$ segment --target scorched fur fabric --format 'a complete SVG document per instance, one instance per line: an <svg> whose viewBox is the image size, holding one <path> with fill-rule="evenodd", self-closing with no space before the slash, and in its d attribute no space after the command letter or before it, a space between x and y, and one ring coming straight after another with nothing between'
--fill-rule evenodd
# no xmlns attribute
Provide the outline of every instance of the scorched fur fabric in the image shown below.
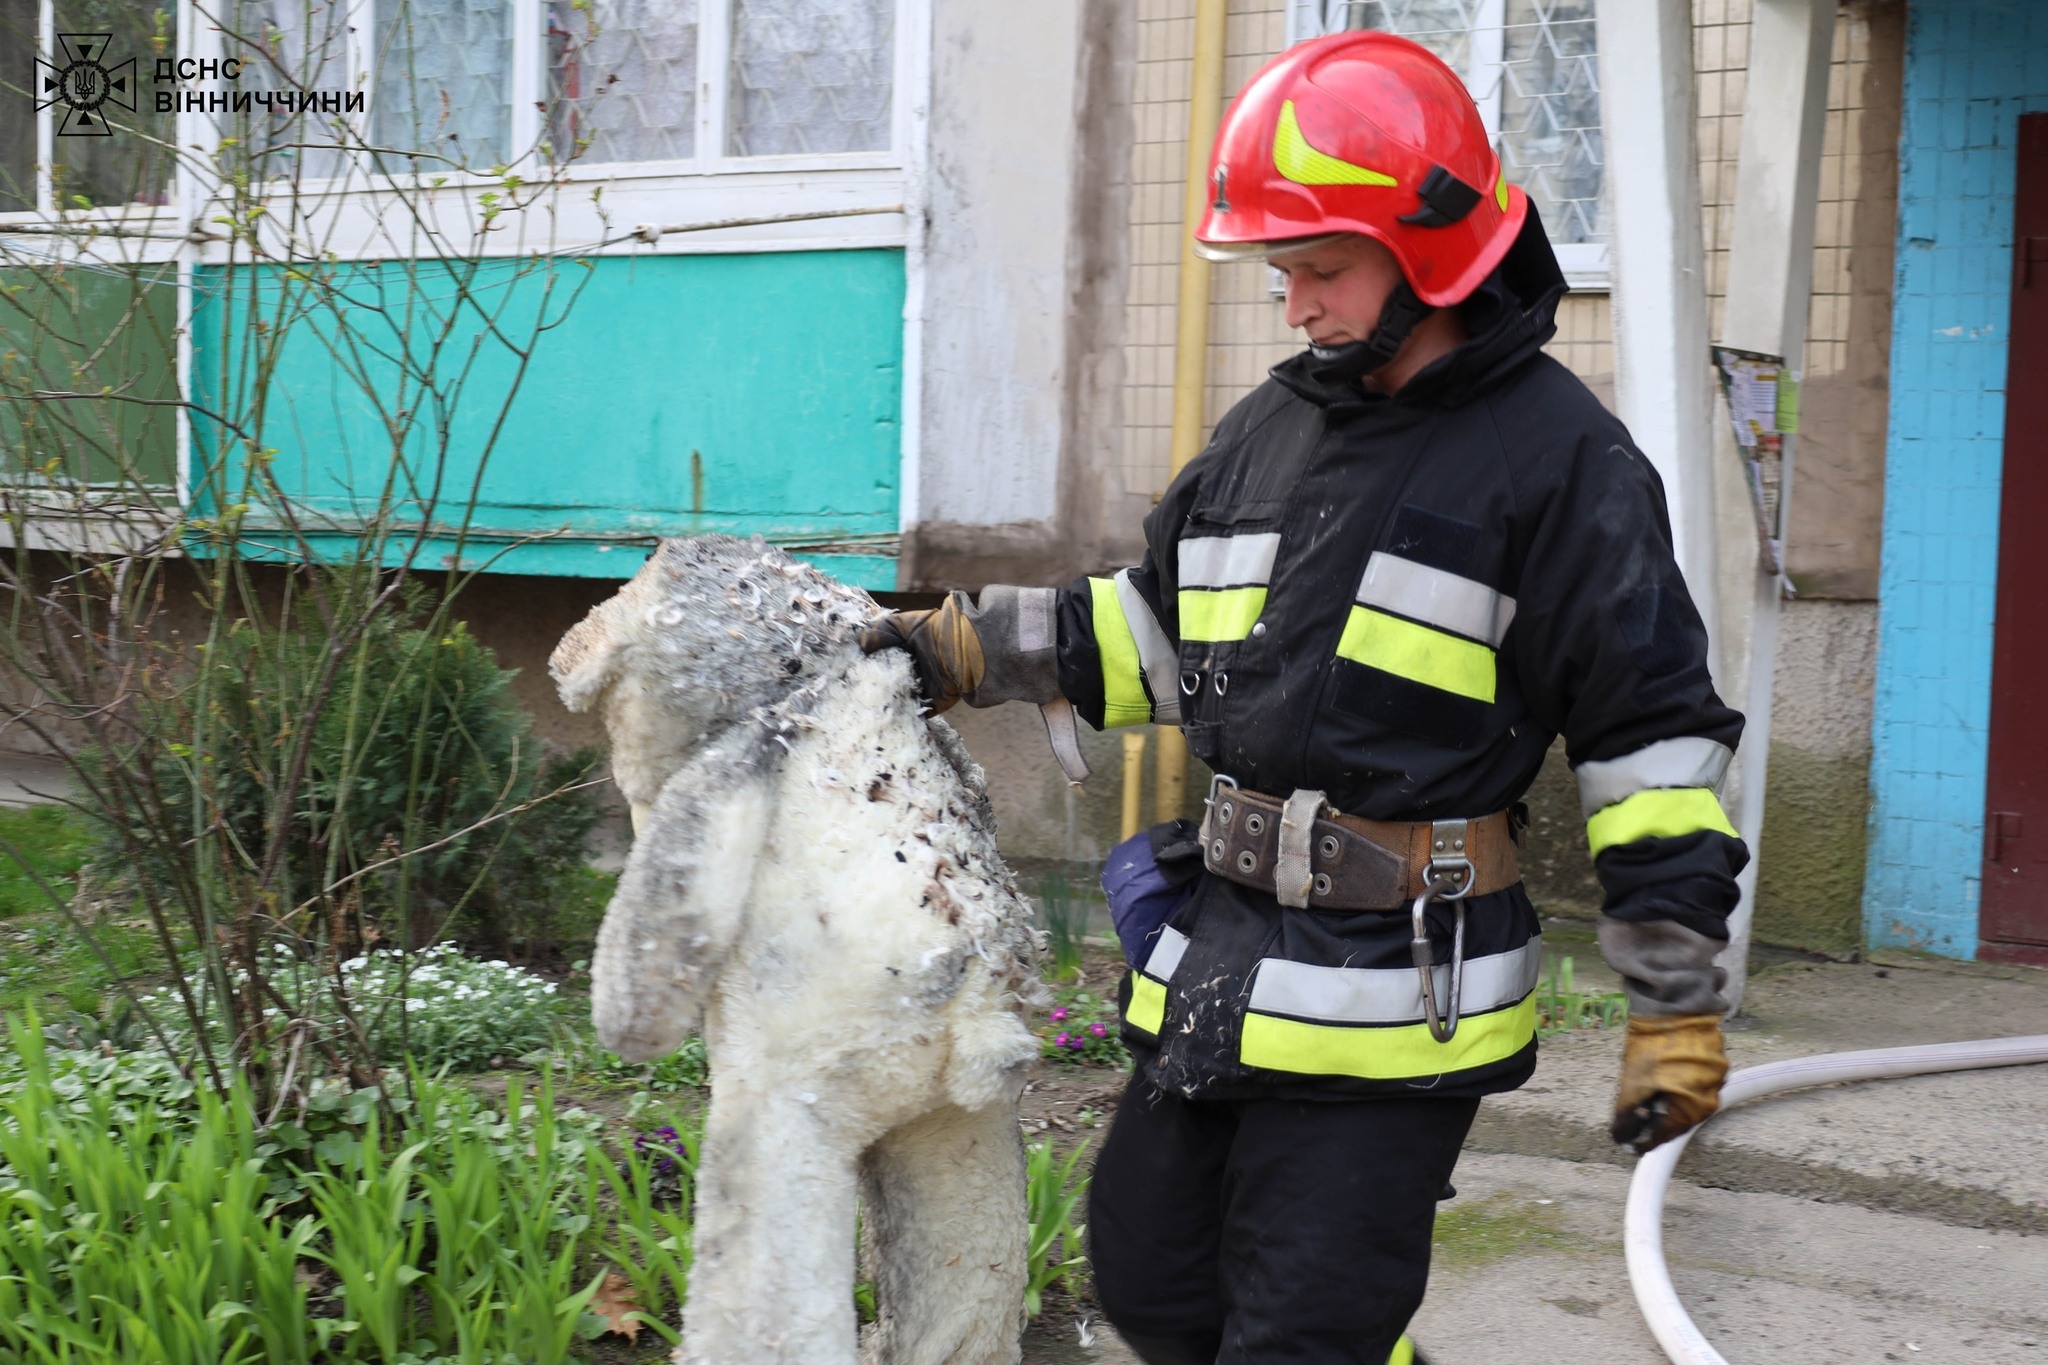
<svg viewBox="0 0 2048 1365"><path fill-rule="evenodd" d="M1000 859L981 773L947 724L922 716L903 654L862 655L854 632L877 612L870 598L759 542L712 536L664 542L638 575L563 638L549 667L570 710L600 709L610 736L614 775L634 814L635 842L601 930L594 962L593 1017L602 1043L632 1060L662 1056L701 1025L711 1063L712 1094L698 1176L695 1254L678 1365L992 1365L1019 1360L1026 1229L1016 1100L1035 1045L1018 1012L1040 993L1029 907ZM853 1301L857 1196L881 1315L860 1343Z"/></svg>

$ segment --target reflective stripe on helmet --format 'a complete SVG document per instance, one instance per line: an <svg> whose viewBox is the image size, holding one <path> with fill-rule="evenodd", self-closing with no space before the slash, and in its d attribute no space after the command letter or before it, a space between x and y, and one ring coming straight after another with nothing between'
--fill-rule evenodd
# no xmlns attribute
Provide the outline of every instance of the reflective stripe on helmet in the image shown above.
<svg viewBox="0 0 2048 1365"><path fill-rule="evenodd" d="M1590 851L1595 857L1608 848L1651 837L1678 837L1710 829L1731 837L1739 837L1713 791L1704 787L1686 788L1661 788L1642 790L1598 812L1587 823Z"/></svg>
<svg viewBox="0 0 2048 1365"><path fill-rule="evenodd" d="M1319 150L1310 145L1300 128L1294 101L1283 102L1276 126L1273 149L1274 168L1286 179L1305 186L1344 185L1397 186L1396 178L1383 172L1349 162Z"/></svg>

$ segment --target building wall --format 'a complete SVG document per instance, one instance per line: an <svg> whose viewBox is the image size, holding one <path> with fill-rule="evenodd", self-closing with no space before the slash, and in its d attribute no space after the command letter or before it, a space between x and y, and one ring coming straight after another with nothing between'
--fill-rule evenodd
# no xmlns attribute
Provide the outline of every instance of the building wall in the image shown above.
<svg viewBox="0 0 2048 1365"><path fill-rule="evenodd" d="M902 589L977 588L992 581L1050 585L1119 561L1133 551L1150 490L1125 487L1115 453L1122 420L1123 226L1127 214L1131 60L1136 24L1122 0L1054 0L1023 7L1003 0L935 0L927 224L922 260L920 409Z"/></svg>
<svg viewBox="0 0 2048 1365"><path fill-rule="evenodd" d="M1915 0L1908 15L1900 160L1900 200L1875 721L1870 864L1863 911L1872 945L1917 947L1954 957L1976 954L2010 290L2015 133L2020 113L2048 110L2048 8L2029 0Z"/></svg>

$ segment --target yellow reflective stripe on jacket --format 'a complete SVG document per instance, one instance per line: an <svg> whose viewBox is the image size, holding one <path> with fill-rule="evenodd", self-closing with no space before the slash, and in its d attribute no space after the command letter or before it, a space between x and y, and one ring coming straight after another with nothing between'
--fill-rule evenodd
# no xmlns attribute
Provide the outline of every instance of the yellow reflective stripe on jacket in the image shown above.
<svg viewBox="0 0 2048 1365"><path fill-rule="evenodd" d="M1218 591L1180 589L1177 598L1179 615L1180 637L1183 641L1228 642L1246 639L1266 606L1267 588L1260 586L1234 588Z"/></svg>
<svg viewBox="0 0 2048 1365"><path fill-rule="evenodd" d="M1150 722L1152 715L1151 701L1145 689L1138 647L1111 579L1090 578L1094 635L1102 669L1105 704L1104 728Z"/></svg>
<svg viewBox="0 0 2048 1365"><path fill-rule="evenodd" d="M1127 1022L1145 1032L1157 1036L1162 1028L1167 996L1166 985L1142 974L1134 974L1129 1007L1125 1017Z"/></svg>
<svg viewBox="0 0 2048 1365"><path fill-rule="evenodd" d="M1535 1038L1536 1006L1533 993L1516 1004L1491 1013L1464 1017L1450 1043L1437 1043L1424 1023L1391 1027L1350 1026L1313 1023L1247 1012L1242 1023L1240 1059L1245 1065L1295 1074L1345 1076L1373 1080L1419 1079L1489 1065L1515 1056Z"/></svg>
<svg viewBox="0 0 2048 1365"><path fill-rule="evenodd" d="M1641 791L1662 788L1718 788L1733 758L1733 750L1713 740L1696 736L1681 736L1657 741L1610 760L1582 762L1574 771L1580 791L1583 816L1587 819Z"/></svg>
<svg viewBox="0 0 2048 1365"><path fill-rule="evenodd" d="M1412 1365L1415 1360L1415 1347L1409 1337L1404 1334L1398 1341L1386 1365Z"/></svg>
<svg viewBox="0 0 2048 1365"><path fill-rule="evenodd" d="M1489 703L1496 698L1496 653L1486 646L1354 604L1336 650L1340 657L1451 693Z"/></svg>
<svg viewBox="0 0 2048 1365"><path fill-rule="evenodd" d="M1140 970L1133 974L1131 1000L1125 1019L1134 1026L1156 1036L1161 1032L1167 997L1166 983L1171 981L1189 944L1188 937L1168 925L1162 928L1146 961Z"/></svg>
<svg viewBox="0 0 2048 1365"><path fill-rule="evenodd" d="M1605 849L1648 837L1675 837L1710 829L1732 837L1739 837L1712 790L1704 787L1651 789L1640 791L1596 813L1587 823L1590 848L1596 858Z"/></svg>

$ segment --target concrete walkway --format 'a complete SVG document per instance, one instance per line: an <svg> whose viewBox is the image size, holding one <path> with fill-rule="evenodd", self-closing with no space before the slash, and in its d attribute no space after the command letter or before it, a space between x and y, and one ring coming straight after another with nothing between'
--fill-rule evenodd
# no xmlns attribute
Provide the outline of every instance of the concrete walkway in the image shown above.
<svg viewBox="0 0 2048 1365"><path fill-rule="evenodd" d="M1678 1291L1707 1337L1733 1362L1957 1361L2048 1365L2048 1108L2048 1066L1900 1080L1793 1093L1720 1116L1690 1147L1667 1199L1666 1247ZM1621 1038L1594 1030L1546 1041L1535 1080L1521 1091L1486 1101L1456 1178L1460 1196L1440 1213L1438 1263L1415 1331L1435 1365L1567 1365L1663 1361L1633 1303L1620 1240L1631 1158L1614 1149L1604 1133ZM1735 1066L1843 1050L2048 1032L2048 972L1895 957L1865 964L1781 962L1753 975L1746 1012L1728 1031ZM1091 1346L1041 1336L1027 1345L1027 1365L1128 1364L1136 1359L1098 1324ZM1583 986L1601 977L1586 954L1578 961Z"/></svg>
<svg viewBox="0 0 2048 1365"><path fill-rule="evenodd" d="M1730 1190L1791 1195L1936 1218L1962 1226L2048 1231L2048 1066L1906 1079L1784 1095L1721 1116L1694 1142L1677 1170L1680 1179ZM2048 972L1921 959L1891 959L1869 964L1808 963L1781 965L1752 978L1745 1014L1729 1026L1730 1053L1735 1067L1823 1052L2048 1033ZM1481 1151L1627 1165L1604 1132L1621 1040L1590 1031L1546 1041L1535 1080L1523 1090L1485 1102L1469 1146Z"/></svg>
<svg viewBox="0 0 2048 1365"><path fill-rule="evenodd" d="M0 807L19 807L44 803L70 790L71 784L68 768L63 760L49 756L0 751Z"/></svg>

